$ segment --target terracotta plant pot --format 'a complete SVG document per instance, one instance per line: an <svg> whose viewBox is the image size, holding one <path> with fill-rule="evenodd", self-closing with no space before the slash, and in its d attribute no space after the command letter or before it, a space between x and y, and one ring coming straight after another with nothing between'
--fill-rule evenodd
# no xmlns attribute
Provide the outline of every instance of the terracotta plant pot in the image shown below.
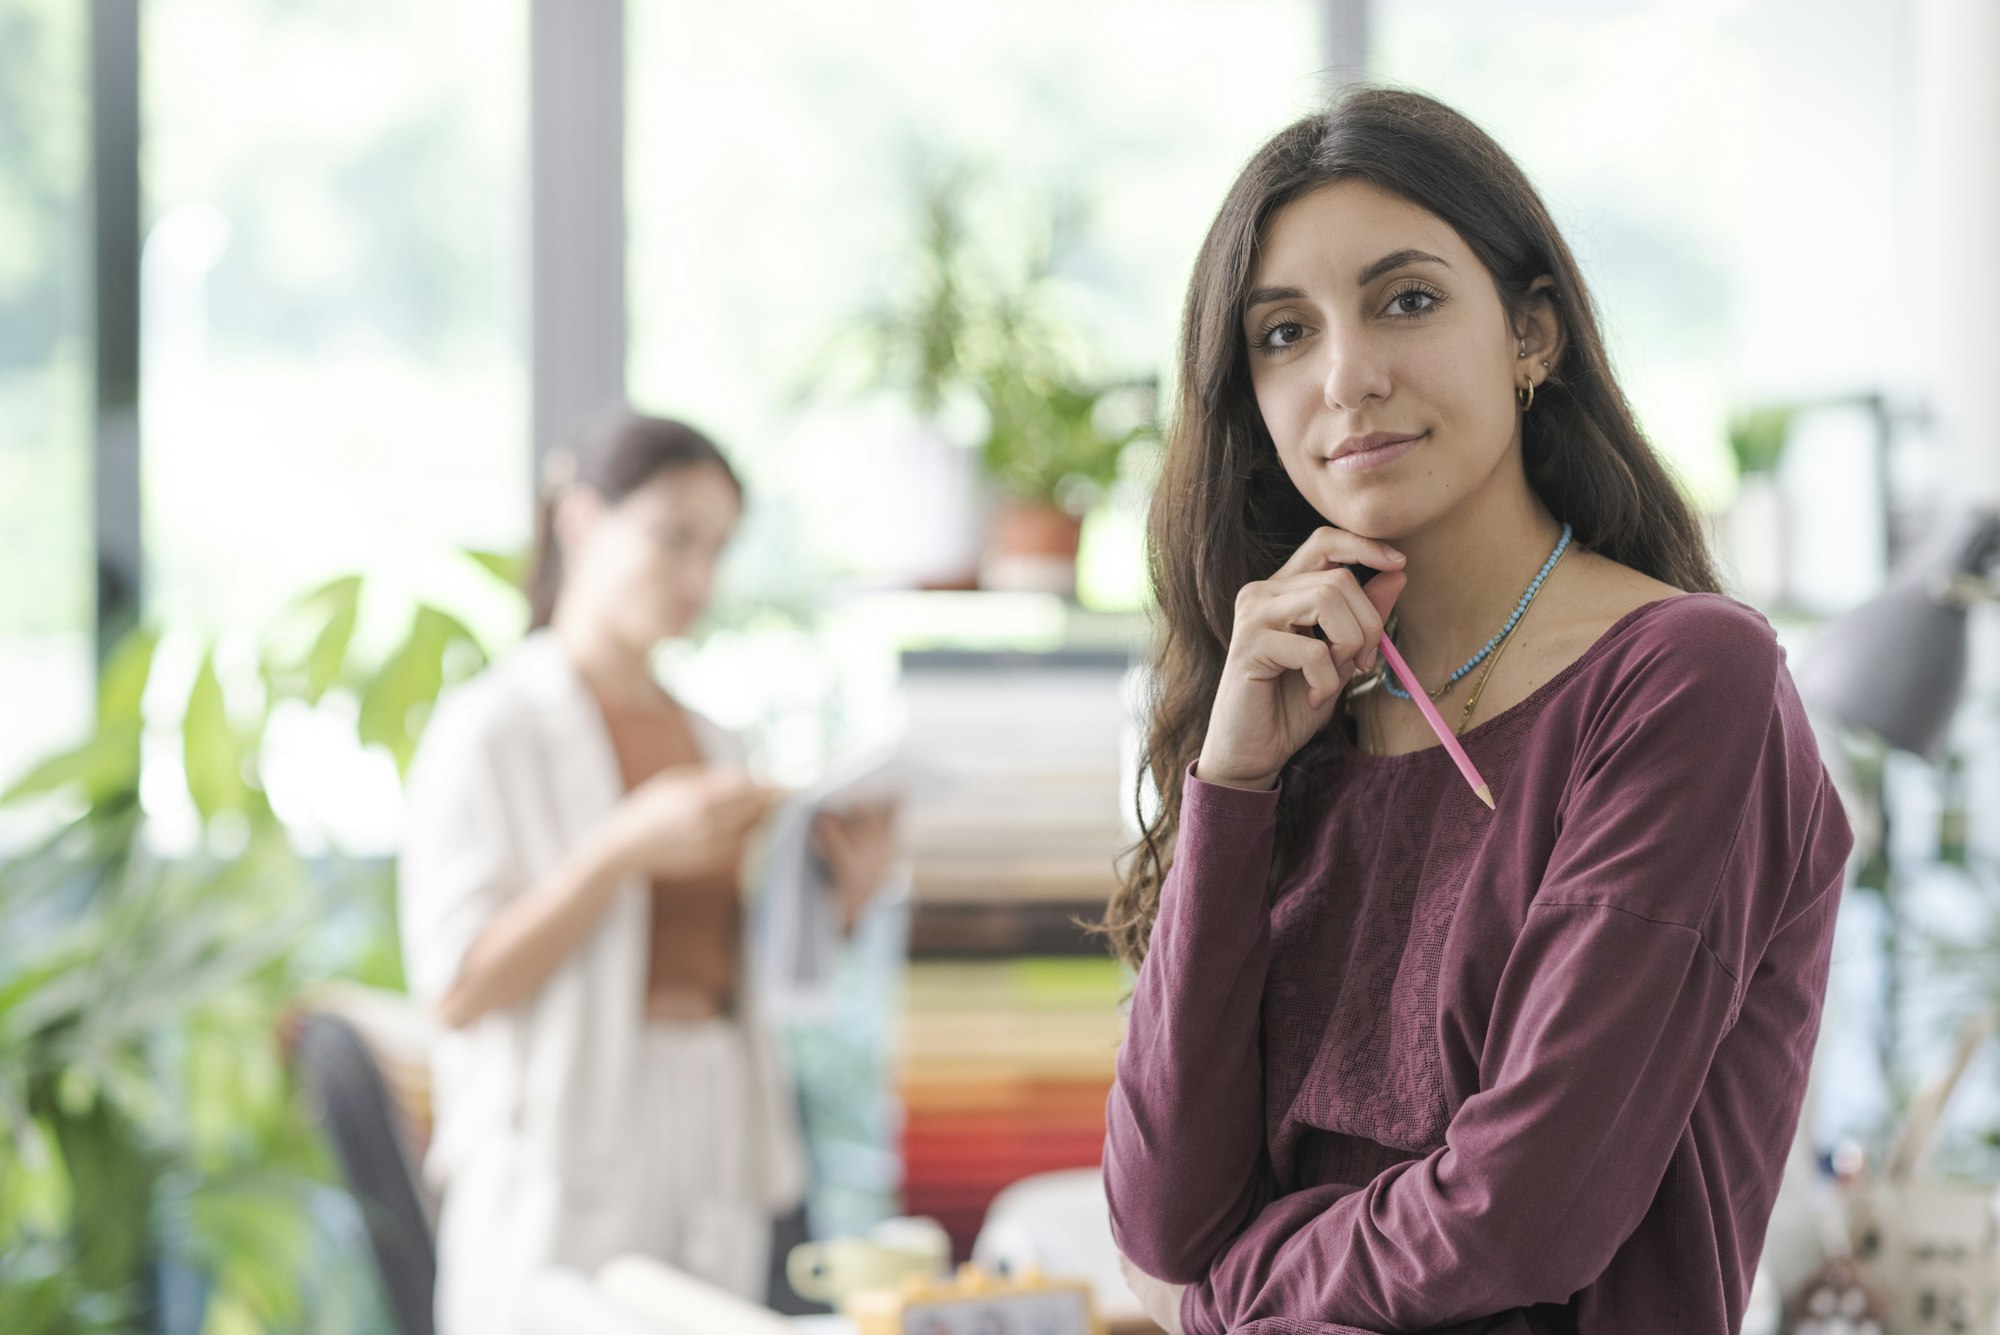
<svg viewBox="0 0 2000 1335"><path fill-rule="evenodd" d="M1073 598L1076 588L1076 563L1082 520L1052 504L1005 498L999 502L993 514L987 548L981 564L981 586L994 590L1052 592Z"/></svg>

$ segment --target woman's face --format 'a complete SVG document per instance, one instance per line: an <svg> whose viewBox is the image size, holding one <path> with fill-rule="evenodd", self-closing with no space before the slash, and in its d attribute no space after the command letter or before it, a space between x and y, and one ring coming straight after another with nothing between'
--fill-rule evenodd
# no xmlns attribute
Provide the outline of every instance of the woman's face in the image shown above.
<svg viewBox="0 0 2000 1335"><path fill-rule="evenodd" d="M1488 272L1448 224L1414 205L1364 181L1344 180L1318 189L1283 206L1267 224L1242 325L1257 403L1287 473L1303 496L1327 522L1368 536L1393 540L1421 529L1480 489L1505 461L1518 458L1518 421L1513 390L1528 361L1517 359L1518 341ZM1409 443L1336 460L1344 441L1376 433L1418 437ZM1550 356L1530 337L1531 358Z"/></svg>
<svg viewBox="0 0 2000 1335"><path fill-rule="evenodd" d="M687 633L708 606L719 559L738 522L741 505L736 489L723 471L711 464L664 469L615 503L607 505L595 491L577 487L564 497L559 521L565 556L563 600L577 599L612 624L620 639L642 648Z"/></svg>

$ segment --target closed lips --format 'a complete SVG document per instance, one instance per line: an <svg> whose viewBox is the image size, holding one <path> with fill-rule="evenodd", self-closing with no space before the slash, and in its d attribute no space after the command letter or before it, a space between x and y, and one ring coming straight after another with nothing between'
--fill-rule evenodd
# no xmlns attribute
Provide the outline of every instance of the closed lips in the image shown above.
<svg viewBox="0 0 2000 1335"><path fill-rule="evenodd" d="M1380 432L1363 436L1351 437L1341 442L1328 458L1336 459L1348 454L1369 451L1417 439L1423 433L1407 434Z"/></svg>

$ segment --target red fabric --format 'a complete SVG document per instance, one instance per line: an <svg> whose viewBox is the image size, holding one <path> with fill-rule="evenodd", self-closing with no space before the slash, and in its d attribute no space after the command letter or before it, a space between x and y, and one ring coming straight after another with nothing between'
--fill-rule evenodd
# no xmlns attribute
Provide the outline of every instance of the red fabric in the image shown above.
<svg viewBox="0 0 2000 1335"><path fill-rule="evenodd" d="M1497 797L1488 813L1439 746L1389 758L1366 755L1341 736L1317 777L1297 871L1269 889L1278 794L1224 788L1185 775L1180 832L1108 1104L1105 1174L1117 1242L1142 1270L1189 1286L1182 1313L1188 1334L1351 1335L1355 1332L1578 1332L1582 1335L1736 1332L1798 1117L1824 996L1839 891L1853 838L1771 627L1755 610L1717 594L1690 594L1638 607L1532 694L1461 739Z"/></svg>

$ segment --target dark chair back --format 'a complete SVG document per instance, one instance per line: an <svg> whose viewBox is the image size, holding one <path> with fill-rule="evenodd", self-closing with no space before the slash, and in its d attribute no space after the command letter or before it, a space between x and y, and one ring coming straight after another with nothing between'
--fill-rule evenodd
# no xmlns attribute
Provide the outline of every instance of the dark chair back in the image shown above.
<svg viewBox="0 0 2000 1335"><path fill-rule="evenodd" d="M360 1206L388 1306L400 1335L435 1335L433 1307L437 1265L434 1236L408 1146L380 1069L358 1031L343 1018L323 1011L306 1015L292 1057L302 1083L321 1110L325 1128L349 1191Z"/></svg>

